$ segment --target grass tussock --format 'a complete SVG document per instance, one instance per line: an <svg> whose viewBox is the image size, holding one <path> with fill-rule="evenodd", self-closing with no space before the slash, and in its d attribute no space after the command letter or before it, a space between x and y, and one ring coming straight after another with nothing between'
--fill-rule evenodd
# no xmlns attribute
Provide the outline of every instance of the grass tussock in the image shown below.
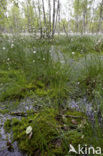
<svg viewBox="0 0 103 156"><path fill-rule="evenodd" d="M22 120L14 119L11 121L7 120L5 124L6 128L13 131L13 138L18 141L19 147L24 151L32 155L56 155L60 156L68 155L68 144L72 143L76 148L78 143L83 143L88 145L99 146L103 147L102 137L102 133L103 99L102 97L103 93L103 38L100 36L76 36L62 37L56 38L52 40L35 40L31 37L25 37L21 36L17 37L2 37L1 35L0 40L0 102L9 101L17 101L17 104L13 107L16 107L21 99L30 98L35 99L36 106L41 107L41 108L37 114L29 115L25 118L20 119ZM80 112L69 110L68 112L68 101L71 99L76 100L84 98L85 96L87 100L92 103L92 112L96 112L93 117L93 123L88 122L87 118L81 120L68 118L67 116L78 116ZM28 126L32 126L32 135L30 136L26 135L26 129ZM0 113L5 114L9 113L9 107L5 110L0 109ZM84 124L86 120L86 126Z"/></svg>

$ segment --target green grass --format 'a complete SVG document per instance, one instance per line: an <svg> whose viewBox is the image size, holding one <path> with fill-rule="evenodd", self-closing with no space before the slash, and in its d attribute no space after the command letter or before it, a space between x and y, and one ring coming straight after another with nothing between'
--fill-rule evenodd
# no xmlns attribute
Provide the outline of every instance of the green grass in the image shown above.
<svg viewBox="0 0 103 156"><path fill-rule="evenodd" d="M53 90L53 95L62 98L62 96L65 97L71 92L71 86L67 85L67 83L76 83L79 81L86 81L82 79L87 79L94 76L98 74L97 71L99 72L99 68L94 70L94 68L98 68L100 65L102 69L101 60L98 59L98 53L95 49L95 42L98 41L99 37L87 36L82 36L84 37L78 36L71 36L68 38L63 38L55 39L51 41L41 40L34 40L33 38L13 37L1 37L0 52L0 81L1 85L3 85L1 92L2 92L1 96L1 100L5 99L9 97L19 97L21 93L21 97L25 97L27 92L28 95L28 85L31 84L31 88L33 88L35 84L34 83L38 81L40 81L44 84L45 88ZM65 64L62 64L59 57L58 58L55 63L49 52L53 44L55 51L56 54L59 50L62 53ZM93 53L94 51L94 55L89 59L88 53ZM101 53L102 55L103 46L101 41L100 47ZM69 60L69 59L74 60L71 64ZM98 62L95 62L95 58L96 60ZM71 53L74 52L74 55ZM75 66L77 66L76 70ZM78 74L80 74L79 76L78 78ZM81 66L78 65L81 64ZM91 75L88 74L90 73Z"/></svg>
<svg viewBox="0 0 103 156"><path fill-rule="evenodd" d="M3 41L3 42L0 47L1 47L0 54L0 82L3 86L1 90L1 98L0 96L1 101L2 101L9 98L13 99L17 97L20 98L24 97L29 94L27 90L35 90L35 83L38 83L39 80L45 87L43 88L46 90L52 90L52 93L54 97L59 96L64 96L65 98L66 92L66 84L69 78L69 66L63 65L61 64L59 60L56 62L52 59L50 53L49 54L50 46L47 42L48 41L35 41L31 39L14 38L12 39L5 38L1 40ZM4 44L5 41L5 50L3 50ZM31 86L31 87L28 86L32 85Z"/></svg>
<svg viewBox="0 0 103 156"><path fill-rule="evenodd" d="M34 95L43 96L47 96L50 98L56 99L57 103L63 103L64 100L70 98L77 98L81 97L86 96L91 100L94 96L95 92L99 91L101 95L102 91L103 79L102 80L103 68L103 61L100 57L102 57L103 49L103 38L100 36L77 36L61 37L57 38L57 37L53 40L35 40L31 37L27 37L19 36L14 37L1 36L0 49L0 101L20 99L30 96ZM53 46L53 52L52 57L50 51ZM41 86L37 84L40 82Z"/></svg>
<svg viewBox="0 0 103 156"><path fill-rule="evenodd" d="M85 96L91 100L95 96L95 92L99 91L101 95L103 82L102 76L103 72L103 62L101 58L103 50L103 38L100 36L78 36L60 37L53 40L35 40L31 37L27 37L19 36L14 37L1 36L0 51L0 94L0 101L20 99L30 96L36 95L39 96L46 96L53 99L56 99L57 103L63 103L64 99L73 98L77 98ZM53 46L53 55L52 57L50 51ZM41 86L37 84L40 82ZM95 48L99 48L98 50Z"/></svg>
<svg viewBox="0 0 103 156"><path fill-rule="evenodd" d="M58 38L58 37L52 40L35 40L31 37L24 37L22 36L14 37L1 36L0 39L0 97L0 101L3 102L7 101L7 110L0 109L0 113L9 113L9 105L10 105L8 101L12 101L16 103L13 107L16 109L18 104L20 100L28 97L33 99L38 102L35 105L42 107L42 109L46 107L56 109L60 114L64 114L64 110L68 107L68 103L69 99L75 99L75 100L86 97L88 101L93 103L93 111L97 112L95 116L94 128L90 122L84 131L87 141L96 146L103 145L102 141L99 139L102 134L103 127L100 126L98 118L98 111L103 117L103 97L102 99L103 91L103 58L102 60L103 52L103 38L100 36L72 36L66 37L62 36ZM68 133L64 135L64 131L62 136L65 141L65 136L68 141L68 139L72 140L74 135L78 138L80 135L71 130L71 134ZM41 151L44 152L48 151L47 146L48 143L42 135L42 145L40 145ZM24 118L19 124L25 123L24 128L22 125L21 129L23 133L22 138L24 135L25 124L27 127L28 125ZM27 139L26 145L21 141L22 145L22 149L28 145L29 140ZM41 126L46 127L46 120L43 126L40 121L38 121L38 127ZM55 150L55 152L64 154L62 149L58 149L61 151ZM53 124L56 122L53 117L53 121L48 121ZM46 113L44 120L50 114ZM35 117L33 115L31 120L35 121ZM49 132L54 134L57 131L49 131ZM19 133L19 128L17 127L16 131ZM35 136L33 140L33 144L35 140ZM33 124L34 128L35 131L35 124ZM38 139L40 136L38 132ZM93 138L90 141L89 138ZM58 134L56 133L56 134L58 138ZM98 140L96 143L96 138ZM52 51L52 56L51 53L51 49ZM50 149L54 150L50 147Z"/></svg>

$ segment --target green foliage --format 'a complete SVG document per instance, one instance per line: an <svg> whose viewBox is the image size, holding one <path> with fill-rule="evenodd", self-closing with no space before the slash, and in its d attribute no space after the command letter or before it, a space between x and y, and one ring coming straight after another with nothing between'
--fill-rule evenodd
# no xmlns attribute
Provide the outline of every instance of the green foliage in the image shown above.
<svg viewBox="0 0 103 156"><path fill-rule="evenodd" d="M2 109L4 110L0 109L0 113L3 114L5 114L9 112L9 110L7 109Z"/></svg>
<svg viewBox="0 0 103 156"><path fill-rule="evenodd" d="M3 42L1 43L0 58L1 71L0 72L0 82L2 85L1 95L1 100L4 100L10 97L11 99L18 98L22 98L29 95L30 90L31 90L37 94L45 95L48 94L49 90L53 90L53 92L56 91L58 95L62 96L63 91L64 93L63 84L66 88L66 83L68 75L68 67L65 66L61 64L59 60L56 62L52 59L50 53L49 54L50 46L50 42L48 46L48 41L35 41L31 38L28 39L20 37L22 38L3 38ZM5 48L3 51L4 45L4 41L5 43ZM43 44L45 44L44 48ZM64 94L63 96L65 96L65 92Z"/></svg>
<svg viewBox="0 0 103 156"><path fill-rule="evenodd" d="M13 133L13 139L14 141L17 140L20 149L28 153L29 153L29 155L37 154L39 151L39 155L51 155L49 156L56 155L61 156L66 154L67 152L68 154L68 146L71 141L75 147L76 146L79 145L77 144L83 141L82 137L81 139L82 133L82 128L79 132L78 130L78 126L80 125L84 115L82 113L71 110L69 110L63 115L59 115L57 110L46 108L38 113L31 116L26 117L28 118L23 118L20 120L19 120L15 118L11 120L13 121L7 120L5 123L5 129L8 130L12 129ZM30 134L26 134L26 130L28 126L31 126L32 128L32 135L30 138ZM76 116L78 118L76 119L70 118L66 115ZM74 120L75 124L73 122Z"/></svg>
<svg viewBox="0 0 103 156"><path fill-rule="evenodd" d="M103 100L102 96L103 90L103 61L102 57L103 49L102 43L103 41L102 37L98 36L70 36L67 38L62 37L52 40L35 40L31 37L26 38L21 36L12 38L13 37L1 37L0 48L0 101L13 100L17 100L17 103L9 103L8 101L3 110L2 104L0 107L0 113L5 114L16 109L20 99L27 97L32 97L35 101L33 106L37 107L39 111L35 115L33 110L27 110L27 117L20 120L16 119L8 120L5 124L5 129L13 131L13 139L18 141L20 149L32 155L41 155L60 156L68 154L68 146L71 142L76 148L78 144L85 144L90 145L103 147L102 136L102 129L103 129L100 125L98 118L98 108L102 118L103 112ZM68 102L69 98L74 99L82 98L85 96L89 101L93 102L93 111L96 111L94 122L94 125L88 122L87 119L83 113L74 110L68 109ZM32 134L27 136L26 131L28 126L32 126ZM53 57L50 52L52 48ZM49 107L44 110L44 106ZM98 42L99 38L102 41ZM55 56L57 57L55 60Z"/></svg>
<svg viewBox="0 0 103 156"><path fill-rule="evenodd" d="M84 92L88 95L92 94L94 81L98 82L98 77L102 83L102 61L98 55L98 48L101 53L103 49L102 46L102 37L100 46L96 47L95 46L98 41L99 37L77 36L71 36L68 38L64 38L62 37L58 39L57 38L53 41L39 40L35 40L31 37L26 38L20 37L11 38L13 37L1 37L2 42L0 44L1 47L0 52L0 80L1 92L0 97L1 101L8 99L19 99L36 94L39 96L48 96L51 98L61 99L61 102L69 96L74 95L75 90L84 88L82 92L84 95ZM55 43L54 49L58 57L56 62L50 53L51 47ZM62 55L64 63L61 62L58 51L60 51L60 55ZM88 55L90 50L95 55ZM79 81L80 85L76 86ZM71 60L75 60L70 64ZM98 87L95 83L95 88ZM84 90L88 90L87 93ZM82 69L80 66L81 63ZM73 83L73 88L72 86Z"/></svg>
<svg viewBox="0 0 103 156"><path fill-rule="evenodd" d="M5 28L6 26L5 27L7 20L6 16L7 8L7 0L0 0L0 33L5 30Z"/></svg>
<svg viewBox="0 0 103 156"><path fill-rule="evenodd" d="M9 29L11 29L13 33L20 32L22 28L22 21L20 13L20 9L19 9L18 5L13 5L9 13L8 21L7 25Z"/></svg>

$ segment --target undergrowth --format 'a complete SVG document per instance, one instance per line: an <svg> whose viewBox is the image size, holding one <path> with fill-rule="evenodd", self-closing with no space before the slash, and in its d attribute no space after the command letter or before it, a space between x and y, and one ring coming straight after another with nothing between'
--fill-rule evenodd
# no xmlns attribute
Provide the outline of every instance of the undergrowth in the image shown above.
<svg viewBox="0 0 103 156"><path fill-rule="evenodd" d="M14 105L15 109L19 103L22 99L29 98L36 99L34 100L38 102L34 105L41 108L37 114L31 115L27 117L20 120L14 119L5 123L5 127L9 127L7 129L13 131L13 138L18 141L19 147L24 151L31 154L41 155L60 156L68 155L68 151L69 149L68 144L73 143L76 148L78 143L87 143L88 145L99 146L103 147L103 143L100 137L102 134L102 118L103 114L102 110L103 100L102 98L103 92L103 38L100 36L76 36L62 37L56 38L52 40L36 40L32 37L26 37L20 36L14 37L4 36L6 37L1 36L0 39L0 101L2 102L9 101L18 102ZM79 127L81 124L81 120L68 119L66 116L71 115L75 115L71 109L67 115L68 101L72 99L76 100L85 97L88 101L93 103L93 112L97 112L94 117L93 123L89 123L86 118L86 126L84 126L85 121L82 122L83 126ZM30 136L26 135L25 131L28 126L31 126L33 134ZM9 113L9 102L8 102L8 106L5 110L0 109L0 113L4 114ZM47 110L44 109L45 106L49 108ZM64 109L67 112L63 112ZM41 111L43 109L45 110Z"/></svg>

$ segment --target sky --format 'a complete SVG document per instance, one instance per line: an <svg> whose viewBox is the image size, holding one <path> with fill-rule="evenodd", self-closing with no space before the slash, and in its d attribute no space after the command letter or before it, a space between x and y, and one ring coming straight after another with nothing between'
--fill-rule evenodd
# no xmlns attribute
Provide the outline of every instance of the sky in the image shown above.
<svg viewBox="0 0 103 156"><path fill-rule="evenodd" d="M62 18L71 18L71 13L73 13L73 1L75 0L60 0L61 6L62 6L61 9L61 14ZM100 2L103 0L94 0L94 5L92 5L96 8L99 3ZM45 10L46 8L47 10L48 6L47 0L44 0L45 6ZM26 2L26 0L14 0L21 3L23 2ZM8 9L9 11L12 5L9 5ZM32 0L36 2L38 0ZM50 1L52 2L53 0ZM21 7L20 4L19 6Z"/></svg>

